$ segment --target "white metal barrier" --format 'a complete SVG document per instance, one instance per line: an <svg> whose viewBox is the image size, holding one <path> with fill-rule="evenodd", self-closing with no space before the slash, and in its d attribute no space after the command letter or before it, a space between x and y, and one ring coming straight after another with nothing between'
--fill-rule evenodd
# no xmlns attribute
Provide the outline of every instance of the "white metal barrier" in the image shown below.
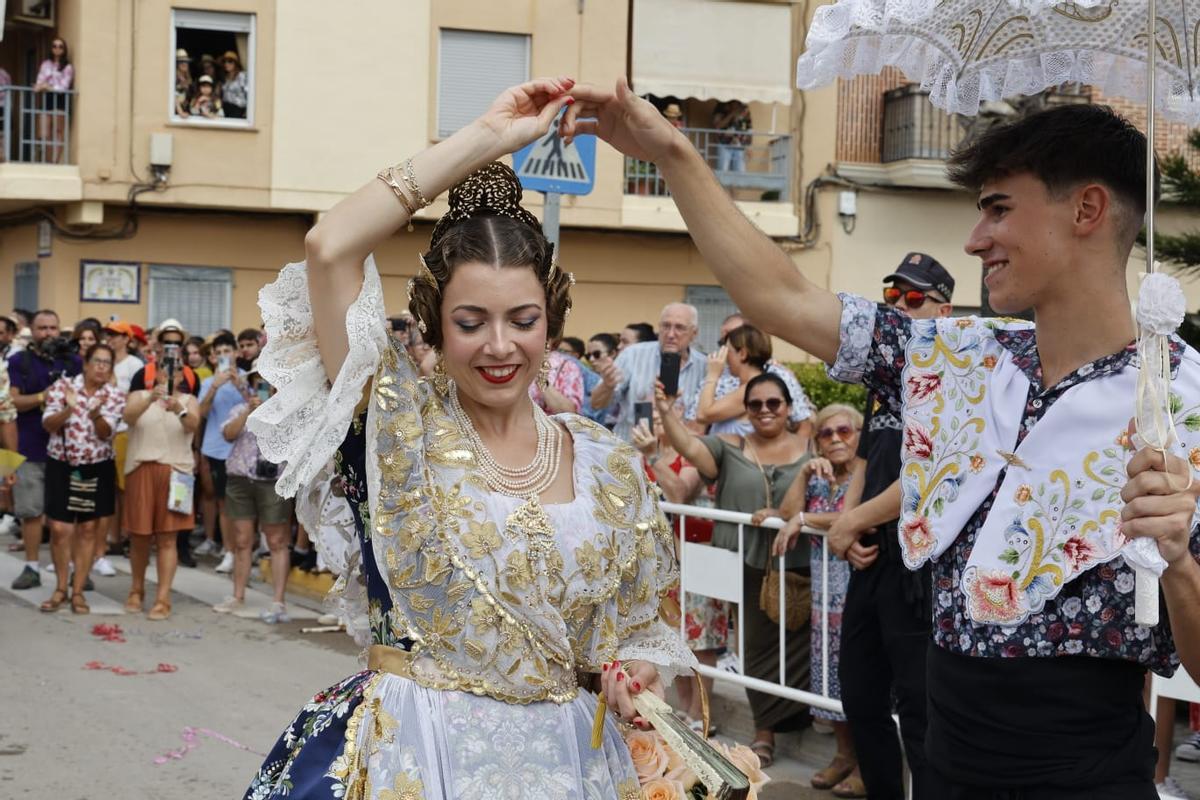
<svg viewBox="0 0 1200 800"><path fill-rule="evenodd" d="M780 584L779 639L779 679L777 683L745 675L744 605L747 600L743 583L743 570L746 526L751 524L751 514L680 504L662 503L663 510L680 518L680 631L686 640L686 594L693 594L737 603L737 625L739 674L703 665L698 668L702 675L838 713L843 713L841 701L829 697L829 577L830 555L825 531L804 526L802 534L821 536L822 549L821 622L822 660L822 684L820 693L796 689L787 685L786 664L786 604L784 558L778 558L778 575ZM689 518L737 524L739 549L733 551L703 543L686 542L687 522ZM781 530L785 523L781 518L768 518L759 527ZM749 602L758 602L755 595Z"/></svg>

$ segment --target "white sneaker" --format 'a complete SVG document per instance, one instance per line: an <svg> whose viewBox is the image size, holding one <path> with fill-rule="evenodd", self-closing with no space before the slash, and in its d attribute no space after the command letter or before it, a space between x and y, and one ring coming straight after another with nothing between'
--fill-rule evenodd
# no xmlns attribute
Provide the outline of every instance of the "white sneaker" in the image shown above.
<svg viewBox="0 0 1200 800"><path fill-rule="evenodd" d="M1193 796L1183 789L1172 776L1167 776L1163 782L1156 785L1156 789L1159 796L1160 800L1193 800Z"/></svg>
<svg viewBox="0 0 1200 800"><path fill-rule="evenodd" d="M214 554L217 548L214 541L206 539L199 545L193 549L193 555L200 556L206 556Z"/></svg>
<svg viewBox="0 0 1200 800"><path fill-rule="evenodd" d="M291 621L290 617L284 604L279 602L273 602L269 608L260 614L260 620L268 624L273 624L289 622Z"/></svg>
<svg viewBox="0 0 1200 800"><path fill-rule="evenodd" d="M232 596L227 596L225 600L213 606L212 609L215 613L226 614L242 609L245 604L243 600L238 600Z"/></svg>
<svg viewBox="0 0 1200 800"><path fill-rule="evenodd" d="M93 571L97 574L104 577L114 577L117 573L115 569L107 557L102 557L97 559L93 566Z"/></svg>
<svg viewBox="0 0 1200 800"><path fill-rule="evenodd" d="M740 661L736 654L728 651L718 658L717 668L735 674L741 674Z"/></svg>
<svg viewBox="0 0 1200 800"><path fill-rule="evenodd" d="M44 571L48 572L52 574L56 573L56 569L54 563L50 562L44 567Z"/></svg>
<svg viewBox="0 0 1200 800"><path fill-rule="evenodd" d="M222 557L221 561L215 569L216 572L221 573L230 573L233 571L234 559L233 553L227 550Z"/></svg>
<svg viewBox="0 0 1200 800"><path fill-rule="evenodd" d="M0 517L0 535L8 534L16 536L20 534L21 528L20 522L10 515L6 514Z"/></svg>
<svg viewBox="0 0 1200 800"><path fill-rule="evenodd" d="M1174 756L1180 760L1188 762L1200 762L1200 733L1192 733L1185 741L1175 748L1174 752Z"/></svg>

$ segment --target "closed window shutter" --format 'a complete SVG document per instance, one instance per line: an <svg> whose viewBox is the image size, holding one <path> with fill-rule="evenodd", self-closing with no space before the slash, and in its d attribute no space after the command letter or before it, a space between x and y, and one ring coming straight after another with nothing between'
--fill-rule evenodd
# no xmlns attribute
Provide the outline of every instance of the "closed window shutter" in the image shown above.
<svg viewBox="0 0 1200 800"><path fill-rule="evenodd" d="M230 269L194 267L150 266L149 324L153 327L170 318L177 319L190 334L205 336L219 329L231 327L232 273Z"/></svg>
<svg viewBox="0 0 1200 800"><path fill-rule="evenodd" d="M39 277L40 267L38 262L23 262L15 264L14 283L14 307L32 310L40 309L40 305L38 301L39 289Z"/></svg>
<svg viewBox="0 0 1200 800"><path fill-rule="evenodd" d="M530 39L528 35L449 29L441 29L440 34L438 89L438 138L448 137L483 113L503 90L529 80L530 63Z"/></svg>
<svg viewBox="0 0 1200 800"><path fill-rule="evenodd" d="M717 349L721 326L725 319L739 310L723 288L710 286L690 286L686 288L685 301L697 308L698 316L699 334L695 341L696 346L706 352L713 352Z"/></svg>

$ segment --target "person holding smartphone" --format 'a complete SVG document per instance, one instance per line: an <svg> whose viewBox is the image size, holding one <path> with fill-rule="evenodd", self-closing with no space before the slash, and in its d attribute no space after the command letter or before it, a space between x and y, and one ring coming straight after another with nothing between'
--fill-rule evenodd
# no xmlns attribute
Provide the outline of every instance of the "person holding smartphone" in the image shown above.
<svg viewBox="0 0 1200 800"><path fill-rule="evenodd" d="M618 404L614 433L624 441L632 441L635 403L653 400L656 383L661 379L668 390L673 390L668 396L690 397L697 392L705 374L705 356L693 343L699 332L697 308L686 303L670 303L663 309L658 342L643 342L625 347L613 363L600 370L602 381L593 391L591 403L594 408L604 408L613 403Z"/></svg>
<svg viewBox="0 0 1200 800"><path fill-rule="evenodd" d="M232 524L231 549L234 557L233 594L212 608L219 613L230 613L244 606L245 594L253 564L252 554L259 525L265 533L271 556L271 569L274 594L272 605L259 616L262 621L271 624L290 621L285 602L286 585L291 566L288 550L293 501L279 496L274 490L279 468L262 456L255 434L245 426L250 414L271 396L273 389L258 373L255 364L246 375L248 390L245 401L230 410L220 429L222 437L232 445L226 462L226 489L225 512Z"/></svg>
<svg viewBox="0 0 1200 800"><path fill-rule="evenodd" d="M201 384L199 414L206 424L201 443L201 453L207 463L212 479L216 515L220 520L223 536L229 536L233 528L226 514L226 461L234 445L222 435L222 428L233 408L247 401L243 393L246 385L245 375L236 368L237 343L231 334L223 333L214 338L212 347L217 359L217 367L213 375ZM226 550L216 570L223 573L233 572L234 566L234 555L226 540Z"/></svg>

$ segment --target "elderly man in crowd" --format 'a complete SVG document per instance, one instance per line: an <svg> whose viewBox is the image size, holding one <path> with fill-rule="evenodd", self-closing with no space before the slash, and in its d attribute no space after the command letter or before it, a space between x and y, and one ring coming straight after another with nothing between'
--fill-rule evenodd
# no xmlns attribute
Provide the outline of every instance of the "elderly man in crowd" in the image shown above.
<svg viewBox="0 0 1200 800"><path fill-rule="evenodd" d="M591 403L594 408L605 408L615 401L618 408L614 433L629 442L634 424L634 403L653 401L656 382L660 373L662 353L678 353L680 357L678 396L687 398L698 390L705 373L705 359L703 353L692 345L698 333L698 311L694 306L683 303L670 303L662 310L658 342L642 342L625 347L614 362L601 370L602 381L593 391Z"/></svg>

